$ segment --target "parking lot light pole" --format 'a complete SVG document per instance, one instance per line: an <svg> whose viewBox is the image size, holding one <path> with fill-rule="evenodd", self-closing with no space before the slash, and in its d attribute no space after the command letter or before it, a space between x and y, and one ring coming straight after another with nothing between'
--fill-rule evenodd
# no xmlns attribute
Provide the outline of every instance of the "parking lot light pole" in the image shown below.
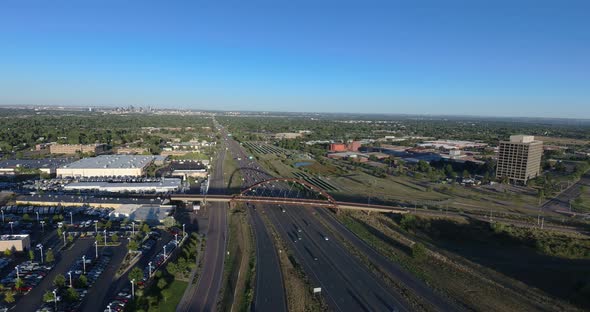
<svg viewBox="0 0 590 312"><path fill-rule="evenodd" d="M182 233L184 238L186 235L185 228L185 224L182 224L183 232Z"/></svg>
<svg viewBox="0 0 590 312"><path fill-rule="evenodd" d="M2 222L4 223L5 222L4 215L4 210L1 210L2 218Z"/></svg>
<svg viewBox="0 0 590 312"><path fill-rule="evenodd" d="M70 271L69 270L68 275L69 275L70 287L71 288L73 287L72 280L72 272Z"/></svg>
<svg viewBox="0 0 590 312"><path fill-rule="evenodd" d="M177 247L178 245L178 234L175 234L175 241Z"/></svg>
<svg viewBox="0 0 590 312"><path fill-rule="evenodd" d="M164 259L166 259L166 245L163 246Z"/></svg>
<svg viewBox="0 0 590 312"><path fill-rule="evenodd" d="M70 215L71 224L73 227L74 222L73 224L73 212L70 211L69 213Z"/></svg>
<svg viewBox="0 0 590 312"><path fill-rule="evenodd" d="M11 221L9 222L11 229L11 234L13 234L13 223L15 222Z"/></svg>
<svg viewBox="0 0 590 312"><path fill-rule="evenodd" d="M64 247L66 244L66 232L63 232L63 233Z"/></svg>
<svg viewBox="0 0 590 312"><path fill-rule="evenodd" d="M57 289L55 289L53 290L55 305L55 309L57 312Z"/></svg>
<svg viewBox="0 0 590 312"><path fill-rule="evenodd" d="M15 266L16 273L17 275L17 279L21 278L20 277L19 269L18 266Z"/></svg>
<svg viewBox="0 0 590 312"><path fill-rule="evenodd" d="M109 303L107 307L108 307L108 311L111 312L112 312L111 308L111 304Z"/></svg>
<svg viewBox="0 0 590 312"><path fill-rule="evenodd" d="M43 262L43 246L42 244L38 244L37 246L40 250L40 258L42 264Z"/></svg>
<svg viewBox="0 0 590 312"><path fill-rule="evenodd" d="M152 272L152 264L151 260L148 264L149 270L149 274L148 278L151 278Z"/></svg>
<svg viewBox="0 0 590 312"><path fill-rule="evenodd" d="M97 235L98 230L97 226L98 222L98 220L94 220L95 226L95 232Z"/></svg>
<svg viewBox="0 0 590 312"><path fill-rule="evenodd" d="M106 229L103 231L104 233L105 246L107 246L107 233Z"/></svg>
<svg viewBox="0 0 590 312"><path fill-rule="evenodd" d="M36 211L37 219L38 224L40 221L40 216L38 211Z"/></svg>
<svg viewBox="0 0 590 312"><path fill-rule="evenodd" d="M133 279L129 282L131 282L132 292L132 297L134 300L134 285L135 279Z"/></svg>
<svg viewBox="0 0 590 312"><path fill-rule="evenodd" d="M44 231L44 227L45 221L40 221L42 228L43 233Z"/></svg>
<svg viewBox="0 0 590 312"><path fill-rule="evenodd" d="M86 256L84 255L82 256L83 264L83 272L85 276L86 274L86 263L85 259L86 261Z"/></svg>
<svg viewBox="0 0 590 312"><path fill-rule="evenodd" d="M132 222L132 233L133 237L135 234L134 225L135 227L135 222Z"/></svg>
<svg viewBox="0 0 590 312"><path fill-rule="evenodd" d="M99 242L95 241L95 257L98 258L98 243Z"/></svg>

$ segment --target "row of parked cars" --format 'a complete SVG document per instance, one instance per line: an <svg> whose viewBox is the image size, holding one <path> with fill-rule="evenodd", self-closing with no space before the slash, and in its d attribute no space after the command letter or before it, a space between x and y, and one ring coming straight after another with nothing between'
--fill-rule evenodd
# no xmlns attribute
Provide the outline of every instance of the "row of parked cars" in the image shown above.
<svg viewBox="0 0 590 312"><path fill-rule="evenodd" d="M75 302L68 302L61 300L61 294L57 298L59 311L80 311L80 306L88 292L88 290L83 287L79 287L77 282L84 273L84 265L83 260L77 260L64 275L66 279L66 286L69 286L69 272L71 273L72 277L73 286L78 295L79 300ZM104 255L97 259L86 259L86 269L87 287L89 288L93 286L111 260L110 255ZM54 311L55 306L54 302L45 302L41 306L36 312L47 312Z"/></svg>
<svg viewBox="0 0 590 312"><path fill-rule="evenodd" d="M18 291L22 292L27 293L40 283L39 282L47 275L47 273L53 268L53 264L40 264L36 262L26 261L16 266L18 269L18 274L17 273L17 269L12 270L9 274L0 280L0 283L6 288L13 288ZM21 279L24 283L20 289L16 289L15 284L18 275Z"/></svg>

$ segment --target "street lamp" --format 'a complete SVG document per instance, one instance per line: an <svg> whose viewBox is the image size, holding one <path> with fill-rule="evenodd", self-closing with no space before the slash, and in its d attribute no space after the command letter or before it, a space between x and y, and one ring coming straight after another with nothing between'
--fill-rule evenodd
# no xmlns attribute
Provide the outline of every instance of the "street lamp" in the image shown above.
<svg viewBox="0 0 590 312"><path fill-rule="evenodd" d="M40 251L40 255L41 257L40 259L42 264L43 262L43 246L42 244L38 244L37 247Z"/></svg>
<svg viewBox="0 0 590 312"><path fill-rule="evenodd" d="M66 232L63 232L63 233L64 247L66 244Z"/></svg>
<svg viewBox="0 0 590 312"><path fill-rule="evenodd" d="M54 289L53 291L55 303L55 309L57 312L57 289Z"/></svg>
<svg viewBox="0 0 590 312"><path fill-rule="evenodd" d="M166 245L164 245L163 250L164 256L164 260L166 257Z"/></svg>
<svg viewBox="0 0 590 312"><path fill-rule="evenodd" d="M44 227L45 221L41 220L43 221L40 221L40 222L42 226L42 230L44 233Z"/></svg>
<svg viewBox="0 0 590 312"><path fill-rule="evenodd" d="M134 298L134 285L135 279L133 279L129 282L131 282L132 292L132 298Z"/></svg>
<svg viewBox="0 0 590 312"><path fill-rule="evenodd" d="M152 264L151 260L148 264L149 270L149 274L148 278L151 278L152 272Z"/></svg>
<svg viewBox="0 0 590 312"><path fill-rule="evenodd" d="M71 211L69 213L70 215L71 223L72 227L74 223L73 222L73 212Z"/></svg>
<svg viewBox="0 0 590 312"><path fill-rule="evenodd" d="M68 274L69 275L70 287L71 288L73 287L72 280L72 275L71 273L73 272L69 271Z"/></svg>
<svg viewBox="0 0 590 312"><path fill-rule="evenodd" d="M86 256L84 255L82 256L83 264L83 272L85 276L86 273L86 263L85 259L86 261Z"/></svg>
<svg viewBox="0 0 590 312"><path fill-rule="evenodd" d="M95 241L95 257L98 258L98 243L99 242Z"/></svg>
<svg viewBox="0 0 590 312"><path fill-rule="evenodd" d="M178 234L175 234L175 241L177 247L178 245Z"/></svg>
<svg viewBox="0 0 590 312"><path fill-rule="evenodd" d="M105 246L107 246L107 233L106 229L103 231L104 233Z"/></svg>
<svg viewBox="0 0 590 312"><path fill-rule="evenodd" d="M12 221L9 222L11 229L11 234L13 234L13 226L14 222Z"/></svg>

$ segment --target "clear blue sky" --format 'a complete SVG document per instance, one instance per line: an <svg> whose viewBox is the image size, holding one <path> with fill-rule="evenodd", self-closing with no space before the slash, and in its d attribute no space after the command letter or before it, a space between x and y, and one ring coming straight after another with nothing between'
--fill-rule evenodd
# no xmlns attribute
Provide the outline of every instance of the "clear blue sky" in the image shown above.
<svg viewBox="0 0 590 312"><path fill-rule="evenodd" d="M563 0L547 1L439 1L333 1L329 0L249 1L161 1L99 0L46 1L8 0L0 2L0 104L155 106L206 109L296 111L540 116L590 118L590 1Z"/></svg>

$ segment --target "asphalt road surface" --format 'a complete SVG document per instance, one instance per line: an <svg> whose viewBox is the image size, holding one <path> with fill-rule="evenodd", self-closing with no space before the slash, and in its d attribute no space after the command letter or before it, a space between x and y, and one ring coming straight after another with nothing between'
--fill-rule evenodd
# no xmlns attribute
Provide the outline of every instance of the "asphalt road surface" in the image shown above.
<svg viewBox="0 0 590 312"><path fill-rule="evenodd" d="M336 240L325 240L327 231L309 210L301 207L290 207L286 210L276 206L272 206L268 209L260 207L259 211L266 211L271 221L285 240L289 242L296 258L303 266L310 279L315 283L314 287L322 287L322 293L331 308L336 311L407 311L406 304L400 296L391 292L383 282L377 278L369 271L341 245ZM232 155L240 158L239 163L240 167L250 168L252 170L242 170L245 181L249 185L270 178L268 174L259 171L258 163L248 160L241 147L234 140L228 140Z"/></svg>
<svg viewBox="0 0 590 312"><path fill-rule="evenodd" d="M371 261L374 265L378 267L389 276L392 280L398 280L411 290L423 300L427 302L438 311L452 311L457 309L456 307L439 296L430 288L417 278L406 271L398 264L388 260L387 258L368 245L336 219L331 212L325 209L321 209L315 208L316 215L320 217L329 225L331 229L335 231L345 239Z"/></svg>
<svg viewBox="0 0 590 312"><path fill-rule="evenodd" d="M248 211L253 228L256 242L256 276L253 306L253 311L277 311L275 312L287 311L287 305L282 273L276 248L258 212L252 209L248 209ZM228 139L227 144L228 149L232 157L236 158L241 175L244 180L243 185L245 187L249 186L259 181L270 177L257 170L258 166L248 158L239 145L234 140Z"/></svg>
<svg viewBox="0 0 590 312"><path fill-rule="evenodd" d="M579 196L581 192L581 187L583 186L590 187L590 172L588 172L582 176L580 180L569 188L560 193L559 195L552 199L546 202L541 208L545 210L558 211L570 211L570 201L573 200Z"/></svg>
<svg viewBox="0 0 590 312"><path fill-rule="evenodd" d="M65 275L71 266L84 255L88 252L91 247L94 240L90 239L77 239L70 250L62 250L59 255L56 255L56 266L50 271L48 273L43 280L26 295L21 298L16 306L15 311L34 311L42 305L42 298L46 291L54 290L53 281L58 274Z"/></svg>
<svg viewBox="0 0 590 312"><path fill-rule="evenodd" d="M227 228L227 204L223 203L210 203L209 212L209 217L207 229L207 239L201 274L198 279L196 286L189 285L176 309L178 311L215 311L219 293L223 277L223 269L225 257ZM223 164L225 157L225 149L223 148L215 164L211 178L209 190L213 194L218 193L223 193L225 189L223 177Z"/></svg>

